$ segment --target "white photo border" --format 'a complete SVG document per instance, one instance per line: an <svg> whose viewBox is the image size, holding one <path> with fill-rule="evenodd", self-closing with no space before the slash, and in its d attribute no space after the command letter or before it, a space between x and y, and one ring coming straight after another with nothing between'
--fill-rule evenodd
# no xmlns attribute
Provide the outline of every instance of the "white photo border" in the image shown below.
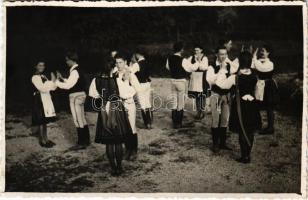
<svg viewBox="0 0 308 200"><path fill-rule="evenodd" d="M20 197L33 199L52 198L70 199L73 198L84 199L89 198L93 199L104 198L109 199L128 198L133 199L133 197L140 198L192 198L196 199L205 198L213 199L217 198L240 199L245 199L249 198L254 199L307 199L307 193L308 189L307 182L307 157L308 153L307 148L307 136L308 118L307 114L308 108L308 90L307 86L308 82L307 59L307 2L299 1L246 1L242 2L238 1L228 1L230 2L214 1L207 2L199 1L194 2L182 1L168 1L160 2L154 1L146 2L142 1L140 2L134 1L124 2L120 1L108 2L94 2L82 1L78 2L68 1L30 1L28 2L17 1L13 2L3 2L0 10L1 22L0 43L1 47L0 60L1 65L0 74L0 193L0 199L19 199ZM301 170L301 194L289 193L223 193L138 193L13 193L5 192L5 160L6 156L5 149L5 97L6 75L6 12L7 7L14 7L17 6L41 6L64 7L103 7L107 8L118 7L155 7L178 6L204 6L208 7L219 6L302 6L303 20L303 70L304 74L303 87L303 94L304 98L303 103L302 132Z"/></svg>

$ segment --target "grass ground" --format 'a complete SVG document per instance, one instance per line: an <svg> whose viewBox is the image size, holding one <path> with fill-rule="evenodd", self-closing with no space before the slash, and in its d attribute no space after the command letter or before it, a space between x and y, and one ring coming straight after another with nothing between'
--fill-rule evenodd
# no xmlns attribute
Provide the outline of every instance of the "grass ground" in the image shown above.
<svg viewBox="0 0 308 200"><path fill-rule="evenodd" d="M31 115L15 115L8 113L6 117L6 192L16 191L35 192L187 192L206 193L221 192L236 193L240 192L277 193L300 193L301 145L301 121L277 111L276 127L278 146L273 146L273 137L256 135L255 142L252 152L252 162L246 166L233 161L239 154L238 136L233 134L228 138L228 142L234 151L222 151L216 157L211 153L210 115L200 122L193 122L194 128L174 130L171 126L170 111L166 109L161 109L154 113L154 126L152 130L143 129L140 112L137 117L137 125L140 142L138 158L136 162L123 162L125 173L120 177L110 177L108 163L103 145L92 143L88 149L74 152L65 152L68 148L75 144L75 131L71 117L67 112L58 113L59 121L48 125L49 138L58 144L53 149L42 149L39 145L36 137L31 135ZM165 98L170 92L169 79L153 79L153 90ZM86 116L89 122L92 141L94 137L96 120L96 113L87 112ZM192 122L195 113L191 111L191 100L187 104L188 110L185 114L184 122Z"/></svg>

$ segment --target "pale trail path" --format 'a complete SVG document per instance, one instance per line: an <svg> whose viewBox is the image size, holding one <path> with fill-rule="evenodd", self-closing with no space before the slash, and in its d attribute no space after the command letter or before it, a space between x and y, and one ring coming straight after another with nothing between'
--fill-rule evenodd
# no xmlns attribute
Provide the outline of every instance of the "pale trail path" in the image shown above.
<svg viewBox="0 0 308 200"><path fill-rule="evenodd" d="M66 149L73 145L75 141L75 131L70 115L66 113L58 113L60 120L48 126L49 137L58 144L52 149L43 149L38 145L37 138L31 136L30 116L20 117L8 115L6 121L7 187L7 191L70 192L196 192L206 193L225 192L300 192L300 162L301 134L300 123L278 113L276 127L279 143L279 147L271 147L272 136L265 136L257 135L252 153L252 163L245 165L233 161L239 154L238 135L232 134L228 141L234 151L222 151L218 156L214 156L211 151L210 118L209 114L202 122L195 122L193 128L187 129L173 130L171 126L170 111L166 109L161 109L154 113L154 128L150 130L142 129L143 126L139 112L137 122L140 145L138 159L134 162L123 161L125 173L120 177L110 177L109 172L109 167L107 159L104 155L105 149L104 145L92 143L88 150L64 153ZM169 81L165 79L153 79L154 92L164 97L170 93ZM87 113L87 118L90 124L92 142L95 134L96 113ZM193 120L194 112L186 112L184 121L189 122Z"/></svg>

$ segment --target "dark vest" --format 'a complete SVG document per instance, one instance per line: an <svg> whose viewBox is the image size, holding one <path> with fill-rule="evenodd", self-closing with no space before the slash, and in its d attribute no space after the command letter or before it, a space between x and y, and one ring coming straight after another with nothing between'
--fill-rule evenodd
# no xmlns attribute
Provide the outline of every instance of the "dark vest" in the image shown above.
<svg viewBox="0 0 308 200"><path fill-rule="evenodd" d="M183 58L179 56L173 55L168 58L168 62L171 75L172 78L175 79L181 79L185 78L185 79L189 77L189 73L185 71L182 65Z"/></svg>
<svg viewBox="0 0 308 200"><path fill-rule="evenodd" d="M152 81L150 79L149 66L147 61L146 60L142 60L138 62L139 66L139 71L135 73L135 74L138 79L140 83L144 83Z"/></svg>
<svg viewBox="0 0 308 200"><path fill-rule="evenodd" d="M86 81L85 80L84 73L81 71L79 66L77 67L76 68L72 70L72 73L75 69L78 72L79 76L79 77L76 83L73 87L69 89L69 93L82 92L86 91L85 88Z"/></svg>
<svg viewBox="0 0 308 200"><path fill-rule="evenodd" d="M229 93L232 90L230 89L222 89L216 85L214 85L216 84L212 85L212 91L220 95L224 95ZM217 74L218 73L220 69L220 65L216 65L216 63L213 65L212 65L214 69L215 74ZM225 75L227 75L227 79L231 74L230 71L231 67L229 63L227 63L227 69L228 73Z"/></svg>
<svg viewBox="0 0 308 200"><path fill-rule="evenodd" d="M107 101L115 101L119 99L118 90L117 84L115 78L111 77L107 77L109 76L107 75L103 77L101 76L95 78L95 85L97 90L100 95L100 96L99 100L102 101L98 103L105 105L106 105Z"/></svg>

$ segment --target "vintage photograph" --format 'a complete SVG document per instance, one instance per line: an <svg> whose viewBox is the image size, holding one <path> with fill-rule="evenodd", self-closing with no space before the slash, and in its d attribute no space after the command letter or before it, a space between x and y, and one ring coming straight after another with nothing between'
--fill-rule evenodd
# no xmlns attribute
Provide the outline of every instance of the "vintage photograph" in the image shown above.
<svg viewBox="0 0 308 200"><path fill-rule="evenodd" d="M19 6L6 8L6 59L5 132L5 192L66 192L93 193L292 193L301 194L301 187L304 48L303 5L283 6L260 6L184 6L128 7L81 7Z"/></svg>

